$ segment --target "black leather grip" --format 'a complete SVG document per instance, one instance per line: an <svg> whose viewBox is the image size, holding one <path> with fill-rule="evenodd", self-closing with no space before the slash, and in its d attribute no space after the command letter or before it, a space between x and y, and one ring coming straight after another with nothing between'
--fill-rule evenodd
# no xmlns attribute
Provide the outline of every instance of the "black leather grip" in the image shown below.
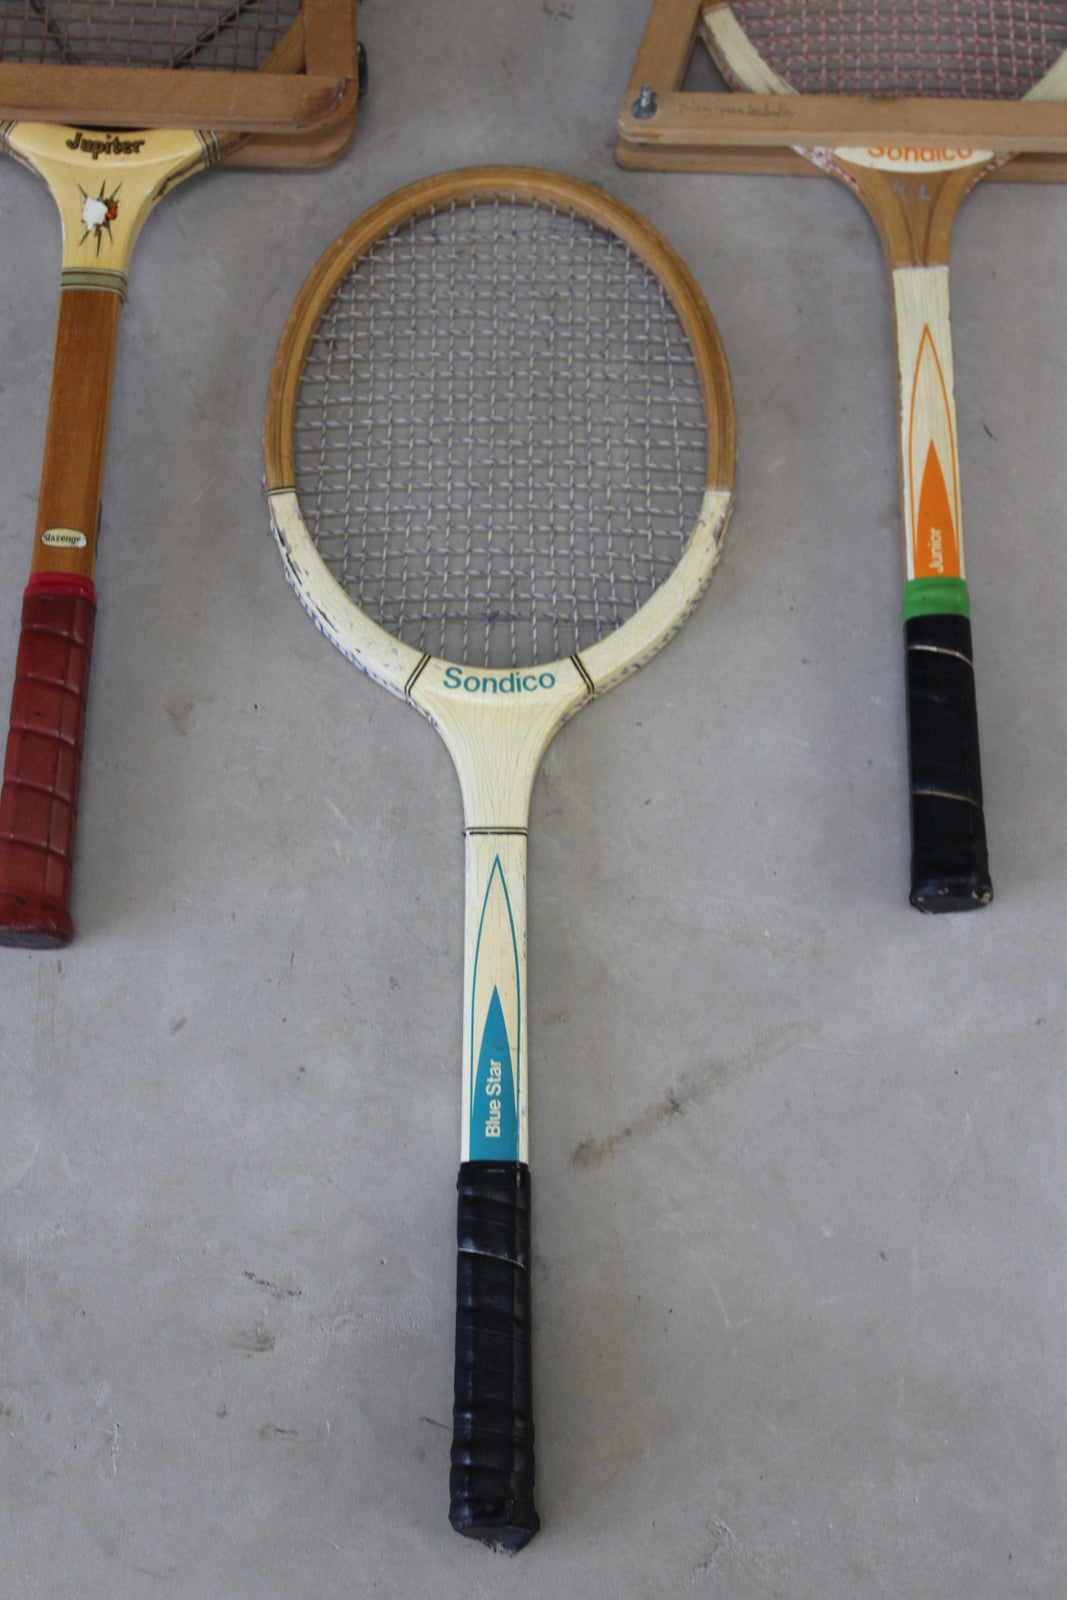
<svg viewBox="0 0 1067 1600"><path fill-rule="evenodd" d="M905 624L907 709L909 733L912 843L910 903L924 912L966 911L989 904L993 895L988 863L979 754L978 727L970 622L964 615L939 614L910 618Z"/></svg>
<svg viewBox="0 0 1067 1600"><path fill-rule="evenodd" d="M533 1501L534 1455L530 1281L530 1177L528 1168L516 1162L467 1162L460 1167L459 1178L454 1424L450 1479L450 1523L459 1533L514 1552L526 1545L541 1525Z"/></svg>

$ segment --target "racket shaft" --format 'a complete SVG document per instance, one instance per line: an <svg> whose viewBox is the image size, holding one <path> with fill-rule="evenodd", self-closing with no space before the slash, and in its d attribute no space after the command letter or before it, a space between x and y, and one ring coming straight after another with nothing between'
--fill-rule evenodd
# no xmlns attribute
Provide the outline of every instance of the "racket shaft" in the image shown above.
<svg viewBox="0 0 1067 1600"><path fill-rule="evenodd" d="M122 296L108 289L71 287L61 292L50 404L31 575L25 595L0 805L0 943L47 947L68 943L74 933L70 915L71 878L95 607L93 579L114 357Z"/></svg>
<svg viewBox="0 0 1067 1600"><path fill-rule="evenodd" d="M939 265L897 268L892 275L900 405L900 458L906 582L904 603L907 711L912 834L911 903L923 911L955 911L981 906L991 899L982 797L976 700L960 511L959 470L949 314L948 267Z"/></svg>
<svg viewBox="0 0 1067 1600"><path fill-rule="evenodd" d="M455 1388L450 1521L458 1532L515 1550L526 1544L540 1526L533 1500L534 1460L531 1333L529 1172L526 1163L526 837L524 829L467 829L463 1144L459 1183Z"/></svg>

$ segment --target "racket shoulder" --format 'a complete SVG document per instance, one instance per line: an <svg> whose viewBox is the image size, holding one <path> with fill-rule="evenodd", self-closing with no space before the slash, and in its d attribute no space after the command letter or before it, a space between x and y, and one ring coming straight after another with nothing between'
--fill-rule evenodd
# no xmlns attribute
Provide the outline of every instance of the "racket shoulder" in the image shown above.
<svg viewBox="0 0 1067 1600"><path fill-rule="evenodd" d="M711 484L705 489L700 513L687 541L683 556L666 580L625 624L581 651L581 662L599 696L645 665L678 633L692 614L708 586L721 555L733 503L731 474L725 485Z"/></svg>
<svg viewBox="0 0 1067 1600"><path fill-rule="evenodd" d="M419 669L421 653L388 634L361 611L334 579L319 554L302 514L296 492L273 471L268 429L267 503L272 531L279 549L288 582L319 631L360 671L401 698L409 698L406 688Z"/></svg>
<svg viewBox="0 0 1067 1600"><path fill-rule="evenodd" d="M556 662L519 669L474 668L425 656L405 689L407 699L433 724L449 749L462 788L466 827L526 827L533 784L546 748L559 730L597 691L580 655Z"/></svg>
<svg viewBox="0 0 1067 1600"><path fill-rule="evenodd" d="M93 272L125 272L143 224L158 201L177 183L218 159L217 146L210 137L187 130L127 130L109 131L58 124L25 122L9 125L4 140L11 153L45 182L59 210L63 233L63 271L83 268Z"/></svg>

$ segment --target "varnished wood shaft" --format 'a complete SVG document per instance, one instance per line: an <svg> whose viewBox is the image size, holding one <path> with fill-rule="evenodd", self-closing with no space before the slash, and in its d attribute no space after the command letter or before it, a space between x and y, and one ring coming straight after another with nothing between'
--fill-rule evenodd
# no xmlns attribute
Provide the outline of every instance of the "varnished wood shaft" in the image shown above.
<svg viewBox="0 0 1067 1600"><path fill-rule="evenodd" d="M61 291L50 407L43 462L32 566L33 573L63 571L92 579L95 565L96 538L103 484L114 359L122 297L115 291L75 287ZM73 536L82 536L84 544L73 544Z"/></svg>

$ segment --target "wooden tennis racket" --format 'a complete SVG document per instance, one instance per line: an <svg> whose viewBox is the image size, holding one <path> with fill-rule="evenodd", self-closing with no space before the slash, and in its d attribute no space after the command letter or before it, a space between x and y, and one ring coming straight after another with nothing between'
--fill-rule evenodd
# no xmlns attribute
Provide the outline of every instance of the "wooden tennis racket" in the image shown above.
<svg viewBox="0 0 1067 1600"><path fill-rule="evenodd" d="M922 911L955 911L984 906L992 899L982 795L969 596L965 576L960 507L960 478L949 318L948 266L951 226L961 201L978 180L1009 157L989 150L924 148L918 143L887 148L803 148L797 153L844 182L864 203L881 237L892 286L900 422L901 506L905 569L904 620L912 834L910 902ZM804 0L735 0L735 4L708 4L702 12L702 35L729 84L751 92L1060 100L1067 95L1067 5L1033 0L935 0Z"/></svg>
<svg viewBox="0 0 1067 1600"><path fill-rule="evenodd" d="M46 181L61 213L63 256L57 335L31 573L25 593L0 808L0 943L22 946L58 946L72 939L71 875L96 597L94 577L114 355L130 257L143 223L157 202L179 182L224 158L312 166L339 154L352 130L357 83L350 0L330 0L344 14L343 27L326 30L335 45L334 75L305 77L305 28L297 0L91 0L59 13L8 0L0 8L0 107L37 106L39 114L63 113L63 91L69 87L68 111L111 102L116 116L103 127L67 121L11 120L0 123L0 146ZM207 132L156 125L201 106L224 119L221 131Z"/></svg>
<svg viewBox="0 0 1067 1600"><path fill-rule="evenodd" d="M458 1531L514 1550L536 1533L531 1373L526 973L526 867L529 796L541 756L558 728L582 706L644 663L687 618L712 573L728 516L735 451L730 379L715 328L695 283L669 246L637 215L589 186L545 173L492 167L446 174L399 191L362 216L323 254L292 309L273 368L266 427L266 477L272 523L290 581L317 625L357 667L424 713L446 741L461 781L466 843L462 1157L459 1175L457 1314L450 1520Z"/></svg>

